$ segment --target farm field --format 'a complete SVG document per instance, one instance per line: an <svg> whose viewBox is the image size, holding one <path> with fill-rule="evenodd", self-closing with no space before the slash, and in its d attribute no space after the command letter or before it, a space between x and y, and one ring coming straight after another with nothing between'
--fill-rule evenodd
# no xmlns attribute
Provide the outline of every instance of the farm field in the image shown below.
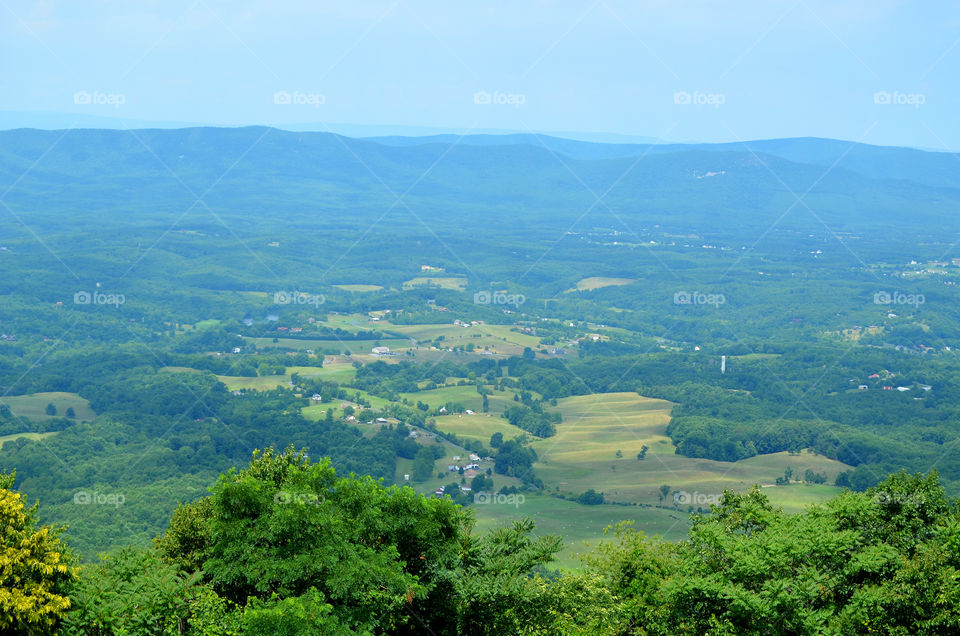
<svg viewBox="0 0 960 636"><path fill-rule="evenodd" d="M50 432L39 433L33 432L26 432L0 436L0 448L7 442L20 438L26 438L34 441L55 435L60 431L52 431Z"/></svg>
<svg viewBox="0 0 960 636"><path fill-rule="evenodd" d="M465 346L469 343L480 349L486 347L495 352L508 355L515 355L521 353L525 347L535 348L539 346L540 340L535 336L512 331L509 326L484 324L466 328L448 324L430 324L426 325L389 325L386 329L393 334L399 334L423 342L443 336L442 346L447 347Z"/></svg>
<svg viewBox="0 0 960 636"><path fill-rule="evenodd" d="M368 402L373 409L381 409L390 404L391 402L383 398L368 393L362 390L350 387L343 387L347 394L347 398L343 399L336 399L327 403L314 403L301 409L302 414L309 419L316 420L325 417L327 409L333 408L335 416L341 415L340 403L351 403L356 409L363 408L356 406L355 398L359 396Z"/></svg>
<svg viewBox="0 0 960 636"><path fill-rule="evenodd" d="M454 403L460 403L466 409L472 410L479 414L482 409L482 396L477 392L475 384L461 386L443 387L425 391L403 393L399 395L414 404L418 401L424 402L434 408L438 408L449 402ZM497 416L515 403L513 399L513 392L508 390L502 392L494 390L488 397L491 415Z"/></svg>
<svg viewBox="0 0 960 636"><path fill-rule="evenodd" d="M281 386L288 386L290 382L290 376L286 374L257 377L249 377L235 376L217 375L217 378L226 385L227 389L231 391L240 390L251 390L262 391L271 390Z"/></svg>
<svg viewBox="0 0 960 636"><path fill-rule="evenodd" d="M347 352L367 354L374 346L386 346L392 348L401 348L410 346L409 340L384 338L380 340L348 340L326 339L308 339L276 338L277 342L273 342L274 338L264 337L247 337L246 341L258 348L287 348L300 351L309 349L317 351L326 350L335 350L341 353Z"/></svg>
<svg viewBox="0 0 960 636"><path fill-rule="evenodd" d="M524 495L523 503L516 505L502 503L480 504L474 505L478 530L484 531L509 524L524 517L530 517L536 524L535 534L539 536L557 534L562 536L565 546L551 566L574 570L580 565L579 554L584 554L597 545L603 536L604 529L621 521L633 521L634 527L650 536L659 536L671 542L685 539L690 524L687 512L665 508L610 505L585 506L566 500L544 495Z"/></svg>
<svg viewBox="0 0 960 636"><path fill-rule="evenodd" d="M296 373L304 377L318 377L330 381L335 381L341 384L348 383L354 379L356 375L356 370L349 362L336 362L328 363L325 361L324 367L306 366L294 366L286 367L285 371L288 376Z"/></svg>
<svg viewBox="0 0 960 636"><path fill-rule="evenodd" d="M271 390L279 386L288 386L291 380L291 374L296 372L305 377L317 376L342 382L355 377L355 370L351 365L339 364L329 368L325 367L299 366L286 367L284 374L255 377L217 375L218 379L226 385L229 390ZM169 366L160 368L159 372L201 373L197 368Z"/></svg>
<svg viewBox="0 0 960 636"><path fill-rule="evenodd" d="M383 289L383 287L379 285L369 284L338 284L332 286L345 291L363 293L379 291Z"/></svg>
<svg viewBox="0 0 960 636"><path fill-rule="evenodd" d="M479 414L473 415L447 415L434 418L438 429L445 432L454 434L463 439L481 441L485 446L489 445L490 437L497 432L501 432L506 440L524 434L523 430L510 424L507 420L495 415Z"/></svg>
<svg viewBox="0 0 960 636"><path fill-rule="evenodd" d="M838 473L850 468L843 463L807 452L798 454L780 453L758 456L735 462L724 462L684 457L674 453L674 447L664 433L672 406L669 402L642 397L633 393L613 393L566 398L557 401L564 418L555 437L535 441L532 446L540 456L535 468L549 490L555 487L578 494L590 488L603 492L609 500L653 504L660 503L659 487L669 485L672 492L686 492L702 500L718 496L727 488L743 492L755 483L770 484L789 466L798 477L807 469L826 474L828 483L832 483ZM839 491L831 487L810 487L797 484L782 488L766 488L765 493L786 509L795 511ZM643 445L649 446L644 460L636 459Z"/></svg>
<svg viewBox="0 0 960 636"><path fill-rule="evenodd" d="M628 278L602 277L589 277L578 281L575 288L568 290L568 292L581 291L589 291L606 287L627 285L637 281L636 279Z"/></svg>
<svg viewBox="0 0 960 636"><path fill-rule="evenodd" d="M41 392L27 395L2 397L0 404L6 404L14 415L36 421L48 420L52 417L64 417L67 408L73 407L77 421L91 420L95 418L96 414L89 406L88 401L74 393L62 392ZM45 408L51 403L56 407L58 413L54 416L47 415Z"/></svg>

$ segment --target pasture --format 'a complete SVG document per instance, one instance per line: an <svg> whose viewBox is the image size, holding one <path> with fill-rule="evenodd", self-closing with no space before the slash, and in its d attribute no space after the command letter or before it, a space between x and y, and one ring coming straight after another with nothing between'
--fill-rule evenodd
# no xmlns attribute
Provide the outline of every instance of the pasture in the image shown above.
<svg viewBox="0 0 960 636"><path fill-rule="evenodd" d="M628 278L602 277L588 277L577 282L576 287L566 292L585 291L590 291L606 287L627 285L637 281L636 279Z"/></svg>
<svg viewBox="0 0 960 636"><path fill-rule="evenodd" d="M327 363L326 360L323 367L307 366L291 366L285 368L286 374L290 375L296 373L305 378L319 378L328 381L334 381L342 384L346 384L352 381L356 375L356 369L349 363L344 361Z"/></svg>
<svg viewBox="0 0 960 636"><path fill-rule="evenodd" d="M257 377L248 377L219 375L215 376L226 385L227 389L231 391L238 390L248 390L263 391L272 390L282 386L289 386L290 382L290 376L286 374Z"/></svg>
<svg viewBox="0 0 960 636"><path fill-rule="evenodd" d="M353 340L329 339L307 339L256 337L246 337L245 341L259 349L266 348L284 348L299 351L311 350L316 351L337 351L341 353L350 352L354 354L366 354L375 346L385 346L395 349L409 347L410 343L408 339L386 338L378 340Z"/></svg>
<svg viewBox="0 0 960 636"><path fill-rule="evenodd" d="M53 431L51 432L38 433L32 432L26 432L0 436L0 449L7 442L15 440L15 439L24 438L34 441L55 435L60 431Z"/></svg>
<svg viewBox="0 0 960 636"><path fill-rule="evenodd" d="M809 468L818 473L825 473L830 484L839 472L851 468L840 462L807 452L792 454L786 452L753 457L736 462L724 462L678 456L664 430L670 418L671 403L624 392L558 399L558 407L565 417L554 437L535 441L532 445L540 457L534 468L550 490L555 487L577 494L591 488L604 493L609 501L655 504L661 503L659 488L666 484L672 493L688 493L695 502L713 501L726 488L744 492L754 484L770 485L790 467L798 478ZM840 490L827 486L814 487L797 484L781 488L765 488L764 493L788 510L801 510L805 504L820 500ZM644 460L636 459L645 444L648 448Z"/></svg>
<svg viewBox="0 0 960 636"><path fill-rule="evenodd" d="M6 404L15 416L26 418L35 421L42 421L57 417L64 417L67 409L72 407L75 412L77 421L91 420L95 418L96 414L89 406L88 401L74 393L62 392L41 392L32 394L17 396L8 396L0 398L0 404ZM52 403L56 409L56 415L51 416L46 413L46 406Z"/></svg>
<svg viewBox="0 0 960 636"><path fill-rule="evenodd" d="M514 437L524 434L523 430L510 424L507 420L495 415L478 413L474 415L447 415L434 418L438 429L447 433L452 433L463 439L480 441L488 447L491 436L497 432L502 433L504 438L508 440Z"/></svg>
<svg viewBox="0 0 960 636"><path fill-rule="evenodd" d="M686 512L660 507L647 507L612 505L608 504L589 506L545 495L523 494L522 503L504 503L476 504L471 508L475 511L478 530L485 531L509 524L524 517L530 517L536 524L535 535L561 535L565 544L552 566L575 570L581 564L577 555L586 553L596 546L603 537L603 530L621 521L632 521L635 528L650 536L658 536L669 541L678 541L686 538L689 525L689 518ZM510 501L519 502L516 497Z"/></svg>
<svg viewBox="0 0 960 636"><path fill-rule="evenodd" d="M379 291L383 289L383 287L379 285L369 284L337 284L332 286L345 291L351 292L366 293Z"/></svg>
<svg viewBox="0 0 960 636"><path fill-rule="evenodd" d="M434 408L438 408L448 403L459 403L466 409L472 410L479 414L482 409L482 396L478 393L474 384L445 387L424 391L405 393L400 394L401 398L405 398L410 402L414 404L418 401L424 402ZM509 390L501 391L494 391L488 397L490 413L497 416L511 406L515 405L513 398L513 392ZM531 394L539 398L538 394Z"/></svg>

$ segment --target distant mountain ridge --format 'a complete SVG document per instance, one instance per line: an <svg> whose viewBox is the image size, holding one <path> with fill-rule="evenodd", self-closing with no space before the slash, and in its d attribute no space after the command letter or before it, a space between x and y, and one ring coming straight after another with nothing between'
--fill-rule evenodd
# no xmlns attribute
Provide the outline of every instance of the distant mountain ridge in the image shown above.
<svg viewBox="0 0 960 636"><path fill-rule="evenodd" d="M154 213L194 201L183 185L200 194L214 186L205 200L231 214L256 213L290 219L318 211L335 216L346 210L352 220L380 214L402 193L415 202L424 220L442 225L451 221L450 210L458 210L461 225L495 222L571 226L588 208L646 224L666 223L705 230L730 230L732 223L767 228L786 211L794 211L784 222L790 227L855 231L902 226L906 214L917 229L937 233L960 224L960 190L957 180L960 156L815 139L773 140L743 144L643 145L598 144L534 135L356 139L326 133L286 131L262 127L200 128L125 131L93 129L50 131L31 129L0 131L0 187L16 186L5 201L32 213L67 205L70 209ZM793 195L805 195L801 206Z"/></svg>

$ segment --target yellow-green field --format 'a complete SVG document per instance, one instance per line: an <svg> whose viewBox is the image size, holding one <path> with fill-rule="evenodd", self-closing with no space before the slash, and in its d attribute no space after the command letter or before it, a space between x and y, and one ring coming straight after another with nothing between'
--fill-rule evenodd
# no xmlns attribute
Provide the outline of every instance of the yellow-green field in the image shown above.
<svg viewBox="0 0 960 636"><path fill-rule="evenodd" d="M568 292L579 291L588 291L611 286L618 286L627 285L634 282L637 279L625 278L603 277L589 277L578 281L574 289L567 290Z"/></svg>
<svg viewBox="0 0 960 636"><path fill-rule="evenodd" d="M307 366L297 366L285 367L285 374L259 377L252 377L217 375L218 379L226 385L229 390L271 390L279 386L288 386L291 381L291 374L298 373L305 378L314 377L320 377L324 379L344 383L348 382L355 377L356 371L351 364L343 362L337 362L323 367ZM160 372L200 373L200 370L188 367L178 367L171 366L159 368Z"/></svg>
<svg viewBox="0 0 960 636"><path fill-rule="evenodd" d="M795 455L786 453L758 456L735 462L723 462L683 457L674 453L674 447L665 433L672 406L669 402L641 397L634 393L613 393L560 399L557 404L564 417L555 437L535 441L533 446L540 458L534 469L549 489L558 486L564 491L579 493L591 488L605 493L607 500L659 504L658 488L668 484L673 492L684 491L700 501L719 496L725 488L743 491L755 484L772 484L789 466L798 477L808 468L827 475L828 483L832 483L837 474L851 467L839 462L807 452ZM805 504L828 497L840 490L829 486L811 487L797 484L781 488L764 488L765 493L782 504L785 509L798 510ZM643 445L649 446L645 459L640 461L636 457Z"/></svg>
<svg viewBox="0 0 960 636"><path fill-rule="evenodd" d="M392 349L398 349L409 346L409 340L404 339L388 338L377 340L352 340L276 338L277 342L274 342L274 338L266 337L255 338L246 336L246 341L258 348L274 348L278 347L287 348L299 351L312 350L319 352L321 350L336 350L342 353L348 351L354 354L366 354L375 346L386 346Z"/></svg>
<svg viewBox="0 0 960 636"><path fill-rule="evenodd" d="M332 286L345 291L365 293L379 291L383 289L383 287L379 285L367 284L340 284Z"/></svg>
<svg viewBox="0 0 960 636"><path fill-rule="evenodd" d="M404 282L402 286L404 290L420 287L437 287L445 289L458 290L465 290L467 285L467 279L460 277L446 277L424 276L418 276Z"/></svg>
<svg viewBox="0 0 960 636"><path fill-rule="evenodd" d="M325 360L323 367L305 366L294 366L286 367L285 370L288 375L296 373L305 378L318 377L328 381L335 381L342 384L352 381L356 375L356 369L349 363L344 361L327 363Z"/></svg>
<svg viewBox="0 0 960 636"><path fill-rule="evenodd" d="M0 436L0 449L7 442L20 438L25 438L34 441L55 435L59 432L57 430L52 432L38 433L30 432L18 433L4 436Z"/></svg>
<svg viewBox="0 0 960 636"><path fill-rule="evenodd" d="M488 447L491 436L498 431L503 434L504 439L509 439L524 434L523 430L510 424L507 420L495 415L478 413L474 415L450 415L440 416L435 418L438 429L447 433L452 433L463 439L472 440L478 440Z"/></svg>
<svg viewBox="0 0 960 636"><path fill-rule="evenodd" d="M285 374L259 377L248 377L217 375L218 379L225 384L230 391L239 390L252 390L261 391L272 390L280 386L288 386L290 382L290 376Z"/></svg>
<svg viewBox="0 0 960 636"><path fill-rule="evenodd" d="M370 394L365 391L359 389L348 387L344 387L348 397L341 399L336 399L327 403L312 403L308 406L301 409L301 413L308 419L317 420L324 418L328 409L333 409L335 417L339 417L342 413L340 407L340 403L349 403L357 410L365 407L358 407L355 400L357 396L369 402L371 408L376 409L381 409L391 403L387 400Z"/></svg>
<svg viewBox="0 0 960 636"><path fill-rule="evenodd" d="M409 325L388 325L380 328L420 341L429 341L443 335L442 346L451 348L459 346L464 347L471 342L477 350L487 348L495 353L507 355L516 355L521 353L525 347L535 348L540 345L540 340L535 336L514 331L509 326L484 324L465 328L449 324Z"/></svg>
<svg viewBox="0 0 960 636"><path fill-rule="evenodd" d="M648 507L609 505L585 506L569 501L544 495L529 494L511 499L498 499L504 503L477 504L471 507L475 511L478 530L483 531L508 524L523 517L530 517L536 524L535 535L561 535L565 545L551 566L572 569L581 565L578 556L587 552L597 545L603 536L604 529L621 521L632 521L635 527L650 536L658 536L669 541L678 541L686 538L689 527L689 516L687 512L661 507ZM500 487L494 475L496 489Z"/></svg>
<svg viewBox="0 0 960 636"><path fill-rule="evenodd" d="M78 421L95 419L96 414L89 406L88 401L74 393L60 392L42 392L33 394L18 396L7 396L0 399L0 404L6 404L14 415L37 421L47 420L53 417L64 417L67 409L73 407ZM57 415L51 416L46 414L46 406L51 403L57 408Z"/></svg>
<svg viewBox="0 0 960 636"><path fill-rule="evenodd" d="M469 409L479 413L482 409L482 397L477 391L474 384L462 386L444 387L431 390L400 394L401 398L405 398L410 402L414 404L418 401L424 402L434 408L438 408L449 402L462 404L465 409ZM512 391L494 391L488 398L490 411L495 417L511 406L515 405ZM530 393L539 399L539 394Z"/></svg>

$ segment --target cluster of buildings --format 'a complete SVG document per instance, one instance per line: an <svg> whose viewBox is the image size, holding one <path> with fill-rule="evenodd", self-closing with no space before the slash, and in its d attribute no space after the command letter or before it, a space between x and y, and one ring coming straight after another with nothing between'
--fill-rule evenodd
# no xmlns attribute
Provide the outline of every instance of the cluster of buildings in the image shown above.
<svg viewBox="0 0 960 636"><path fill-rule="evenodd" d="M479 462L488 462L493 460L489 457L481 457L475 453L471 453L469 456L470 463L466 463L461 466L458 462L462 461L461 456L453 456L452 459L454 463L447 466L448 472L455 472L459 473L462 468L464 477L471 478L480 472L483 469Z"/></svg>
<svg viewBox="0 0 960 636"><path fill-rule="evenodd" d="M911 386L901 385L895 386L891 381L897 374L884 370L882 372L870 374L867 380L871 380L875 383L883 382L880 386L881 390L889 391L908 392L915 387L922 391L931 391L933 386L925 384L915 384ZM865 391L870 389L870 385L860 383L857 387L858 390ZM857 379L850 379L851 384L857 382Z"/></svg>

